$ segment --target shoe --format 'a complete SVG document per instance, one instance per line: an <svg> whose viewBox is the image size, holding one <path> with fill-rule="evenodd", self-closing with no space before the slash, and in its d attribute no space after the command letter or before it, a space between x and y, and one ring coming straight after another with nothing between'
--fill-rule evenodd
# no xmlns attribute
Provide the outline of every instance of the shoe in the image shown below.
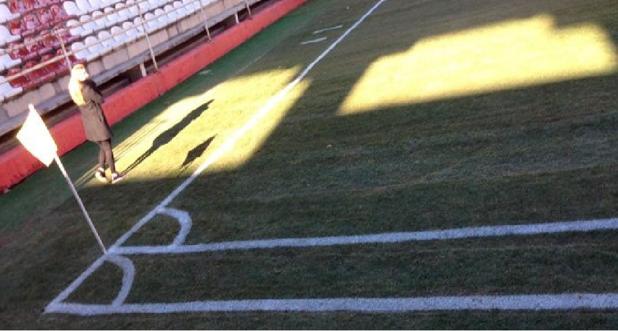
<svg viewBox="0 0 618 331"><path fill-rule="evenodd" d="M94 176L99 182L104 183L108 183L108 179L106 178L105 171L102 169L100 168L96 170Z"/></svg>
<svg viewBox="0 0 618 331"><path fill-rule="evenodd" d="M113 173L112 176L111 184L115 184L125 179L125 176L122 175L118 173Z"/></svg>

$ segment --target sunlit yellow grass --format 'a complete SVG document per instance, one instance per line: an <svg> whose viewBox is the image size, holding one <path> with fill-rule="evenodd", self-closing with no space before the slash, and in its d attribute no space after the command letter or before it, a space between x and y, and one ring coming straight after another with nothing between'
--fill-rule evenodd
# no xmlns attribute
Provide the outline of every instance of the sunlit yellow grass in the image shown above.
<svg viewBox="0 0 618 331"><path fill-rule="evenodd" d="M379 59L370 66L342 105L340 114L368 111L376 108L431 101L451 97L468 95L610 73L617 69L616 49L605 30L594 24L583 24L566 27L557 27L551 16L540 15L529 19L508 21L483 27L422 39L405 52L386 56Z"/></svg>
<svg viewBox="0 0 618 331"><path fill-rule="evenodd" d="M121 171L150 149L155 139L202 105L212 100L207 110L185 127L173 138L173 142L160 147L131 172L131 179L140 179L167 178L191 171L203 161L205 157L217 149L273 96L295 77L300 68L289 68L251 74L228 80L199 95L185 97L172 104L163 112L117 147L117 151L125 151L117 164ZM228 169L239 166L251 157L281 120L297 98L302 95L303 88L297 88L277 107L271 112L235 146L234 151L212 166L211 169ZM216 137L205 153L188 167L181 166L188 152L212 136Z"/></svg>

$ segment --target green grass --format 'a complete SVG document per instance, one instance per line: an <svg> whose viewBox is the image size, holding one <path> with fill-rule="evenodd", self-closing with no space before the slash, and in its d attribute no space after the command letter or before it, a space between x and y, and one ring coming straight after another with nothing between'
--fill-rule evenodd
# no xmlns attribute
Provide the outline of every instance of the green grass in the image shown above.
<svg viewBox="0 0 618 331"><path fill-rule="evenodd" d="M390 0L326 57L273 112L172 202L171 207L189 211L194 222L188 243L275 238L345 235L614 217L618 215L618 104L616 67L583 75L571 66L559 76L543 75L529 68L527 83L507 84L455 92L453 82L484 78L509 77L511 68L482 66L478 63L499 63L500 49L513 31L533 34L538 17L551 17L556 25L549 29L566 41L573 32L606 46L615 60L618 29L618 6L612 1L429 2ZM391 297L530 293L617 292L618 245L615 231L605 232L414 243L131 257L137 269L136 281L127 301L132 303L255 298ZM311 31L344 23L346 29L375 2L367 0L313 0L208 68L209 74L195 76L114 127L120 170L133 166L127 181L114 187L102 186L90 180L96 152L90 143L63 157L71 175L80 179L80 192L106 244L111 244L172 191L227 140L232 133L324 50L344 30L329 31L327 43L299 46L300 41L315 38ZM55 167L38 173L0 198L0 285L0 328L549 328L614 328L618 323L617 311L515 312L439 312L392 314L322 313L258 313L103 316L88 318L57 314L43 315L40 311L99 255L96 244ZM78 302L103 303L113 300L122 278L118 268L106 263L69 298ZM129 244L163 244L171 242L179 226L169 218L160 215L129 240ZM529 52L511 54L533 59L541 69L570 61L569 52L556 59L546 57L557 44L531 42ZM417 96L419 89L435 81L414 77L430 77L441 70L453 71L436 90ZM474 58L458 36L486 41ZM375 72L388 78L382 86L364 85L367 77L376 77ZM507 26L505 40L496 40L493 28ZM417 70L404 78L396 75L409 65ZM446 62L439 53L452 52ZM370 109L349 106L371 104Z"/></svg>

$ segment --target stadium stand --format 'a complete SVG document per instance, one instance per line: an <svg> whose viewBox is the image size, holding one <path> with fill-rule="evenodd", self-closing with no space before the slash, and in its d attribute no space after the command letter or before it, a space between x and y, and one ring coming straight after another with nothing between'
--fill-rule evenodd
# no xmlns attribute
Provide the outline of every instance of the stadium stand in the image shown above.
<svg viewBox="0 0 618 331"><path fill-rule="evenodd" d="M260 0L74 0L70 1L48 0L0 1L0 76L0 136L17 128L24 120L28 102L35 104L43 114L58 108L69 101L66 84L70 65L78 62L85 64L97 83L102 84L121 74L151 62L157 67L155 56L167 52L175 46L234 15L255 5Z"/></svg>

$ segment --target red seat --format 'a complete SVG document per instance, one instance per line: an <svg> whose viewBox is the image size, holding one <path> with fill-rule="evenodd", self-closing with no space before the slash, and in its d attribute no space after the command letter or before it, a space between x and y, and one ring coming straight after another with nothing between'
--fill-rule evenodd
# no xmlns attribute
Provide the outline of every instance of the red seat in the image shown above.
<svg viewBox="0 0 618 331"><path fill-rule="evenodd" d="M8 82L14 87L22 87L22 88L28 84L28 80L25 76L20 76L13 79ZM21 72L21 68L17 67L8 70L8 76L13 76L20 73Z"/></svg>
<svg viewBox="0 0 618 331"><path fill-rule="evenodd" d="M23 36L33 34L37 32L41 27L45 28L44 27L39 21L37 15L34 13L28 13L23 16L21 28L22 28L22 32L21 33Z"/></svg>
<svg viewBox="0 0 618 331"><path fill-rule="evenodd" d="M55 22L61 22L66 21L69 17L69 16L60 5L56 4L49 6L49 10Z"/></svg>
<svg viewBox="0 0 618 331"><path fill-rule="evenodd" d="M47 29L48 28L52 26L55 22L55 18L52 13L51 13L49 8L45 7L47 8L42 8L38 10L37 15L41 26Z"/></svg>
<svg viewBox="0 0 618 331"><path fill-rule="evenodd" d="M15 19L13 20L8 22L8 26L7 26L10 31L11 34L15 36L17 36L21 35L22 31L22 23L20 19Z"/></svg>
<svg viewBox="0 0 618 331"><path fill-rule="evenodd" d="M32 60L39 57L39 56L37 52L31 53L28 48L21 43L13 43L9 45L8 52L12 59L21 59L22 61L23 62Z"/></svg>

